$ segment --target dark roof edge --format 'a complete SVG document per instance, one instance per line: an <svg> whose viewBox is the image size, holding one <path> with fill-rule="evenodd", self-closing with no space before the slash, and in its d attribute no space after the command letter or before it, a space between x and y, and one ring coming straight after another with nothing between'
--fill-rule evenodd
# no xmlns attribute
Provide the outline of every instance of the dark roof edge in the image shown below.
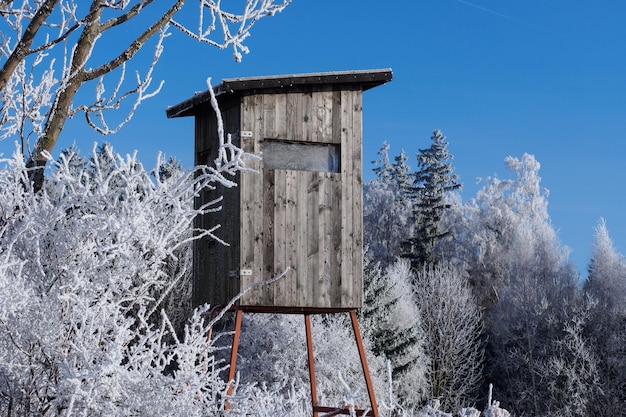
<svg viewBox="0 0 626 417"><path fill-rule="evenodd" d="M391 68L382 69L332 72L253 77L224 79L221 84L213 88L216 95L231 94L253 90L290 88L298 86L322 84L351 84L360 85L363 91L391 81L392 77L392 72ZM198 105L210 100L210 93L208 90L196 94L192 97L178 104L166 108L166 114L168 118L188 116L193 114L192 109Z"/></svg>

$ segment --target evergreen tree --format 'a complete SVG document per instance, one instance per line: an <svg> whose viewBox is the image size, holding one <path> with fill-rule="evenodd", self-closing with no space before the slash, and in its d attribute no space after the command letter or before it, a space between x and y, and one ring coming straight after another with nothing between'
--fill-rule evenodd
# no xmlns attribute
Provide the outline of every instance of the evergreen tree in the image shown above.
<svg viewBox="0 0 626 417"><path fill-rule="evenodd" d="M377 153L381 158L372 162L375 166L373 169L378 181L385 184L389 184L391 180L391 173L392 169L388 153L389 151L390 145L385 141Z"/></svg>
<svg viewBox="0 0 626 417"><path fill-rule="evenodd" d="M433 252L433 248L437 240L447 235L447 231L441 229L440 224L443 214L450 206L447 200L447 195L452 192L461 188L457 175L453 173L453 168L450 162L454 157L448 152L446 138L440 130L435 130L431 138L432 143L429 148L419 150L417 157L419 169L414 173L414 182L409 194L413 205L414 232L404 243L403 256L409 259L414 270L418 270L424 265L435 262L436 258Z"/></svg>
<svg viewBox="0 0 626 417"><path fill-rule="evenodd" d="M180 174L180 173L185 172L181 162L177 158L173 157L169 157L166 162L159 166L158 176L160 181L165 181Z"/></svg>
<svg viewBox="0 0 626 417"><path fill-rule="evenodd" d="M411 170L410 166L407 163L408 159L403 149L400 154L394 158L394 162L391 168L391 181L394 185L396 189L396 201L408 204L410 203L410 194L413 182Z"/></svg>
<svg viewBox="0 0 626 417"><path fill-rule="evenodd" d="M406 163L406 157L403 150L392 165L389 156L389 146L385 141L378 153L381 158L373 162L375 166L374 171L377 178L364 185L364 230L368 231L364 236L364 243L369 249L370 258L380 262L382 267L389 265L401 254L400 242L405 239L406 233L411 230L411 208L407 200L407 191L411 176L409 167Z"/></svg>
<svg viewBox="0 0 626 417"><path fill-rule="evenodd" d="M592 296L597 302L594 307L587 331L589 338L593 343L596 355L599 359L599 369L601 384L606 400L595 402L593 411L595 415L617 415L623 411L623 405L626 401L626 259L616 250L611 239L605 221L601 220L596 230L595 237L589 269L589 275L584 287L585 292Z"/></svg>
<svg viewBox="0 0 626 417"><path fill-rule="evenodd" d="M364 269L364 306L359 311L359 319L364 337L370 342L373 353L391 361L393 381L400 391L405 391L403 396L408 403L417 404L422 400L422 395L427 391L426 366L426 357L424 353L424 335L422 329L420 312L414 300L410 285L411 277L410 268L401 261L394 263L384 270L379 263L372 264L366 255Z"/></svg>
<svg viewBox="0 0 626 417"><path fill-rule="evenodd" d="M371 343L372 350L376 355L383 356L392 361L392 373L394 377L405 370L410 365L410 361L402 357L407 351L410 346L416 343L418 339L413 328L398 329L390 320L393 309L397 304L399 297L394 295L394 283L390 282L389 277L382 269L379 263L372 265L367 259L364 266L364 306L360 311L360 319L364 334Z"/></svg>

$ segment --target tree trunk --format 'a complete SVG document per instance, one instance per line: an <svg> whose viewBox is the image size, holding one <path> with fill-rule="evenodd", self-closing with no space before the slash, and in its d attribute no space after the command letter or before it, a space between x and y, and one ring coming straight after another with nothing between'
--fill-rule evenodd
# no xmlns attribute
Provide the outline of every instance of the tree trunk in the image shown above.
<svg viewBox="0 0 626 417"><path fill-rule="evenodd" d="M56 98L48 116L43 134L38 138L33 151L27 162L27 167L31 169L29 176L34 188L37 193L42 188L44 180L44 170L47 160L44 152L51 153L58 140L60 134L68 117L74 97L80 86L87 80L84 68L87 60L90 55L93 44L100 31L99 23L102 10L98 2L94 0L89 14L91 18L78 39L72 58L69 74L73 74L65 82L65 87L59 88Z"/></svg>

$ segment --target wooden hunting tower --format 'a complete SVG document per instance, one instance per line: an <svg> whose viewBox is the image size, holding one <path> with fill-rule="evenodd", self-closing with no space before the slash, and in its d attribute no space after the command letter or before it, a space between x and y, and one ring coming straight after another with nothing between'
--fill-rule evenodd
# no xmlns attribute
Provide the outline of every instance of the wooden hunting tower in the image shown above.
<svg viewBox="0 0 626 417"><path fill-rule="evenodd" d="M196 220L198 227L207 228L217 223L222 224L218 234L230 247L208 239L196 241L194 249L194 304L224 305L251 283L269 279L290 267L286 276L274 283L256 288L245 294L238 302L239 307L292 309L304 311L313 309L348 310L361 307L363 298L362 253L362 92L391 80L391 69L227 79L213 89L218 101L226 133L230 133L234 144L249 153L262 155L262 159L252 161L247 165L258 172L239 172L236 187L204 191L195 204L203 204L222 195L224 210ZM167 109L167 117L195 116L195 164L211 164L217 156L218 144L216 115L211 105L208 90Z"/></svg>
<svg viewBox="0 0 626 417"><path fill-rule="evenodd" d="M211 102L211 92L217 97L225 133L231 134L233 144L249 153L262 155L262 159L252 161L246 166L257 172L246 171L237 173L237 187L202 191L195 203L197 207L223 196L223 210L196 220L196 227L206 229L221 223L219 235L229 246L207 239L195 240L193 253L194 282L193 295L195 305L207 303L220 308L252 283L266 281L288 269L286 276L273 283L256 287L242 296L234 307L236 313L228 381L234 380L243 311L304 314L313 417L323 412L332 415L352 413L349 407L328 407L318 405L310 314L349 311L372 410L357 410L357 415L378 417L378 410L356 315L363 302L362 157L362 92L391 80L391 69L378 70L323 73L247 78L226 79L219 85L167 109L167 117L195 116L195 164L212 165L218 155L219 144L217 118Z"/></svg>

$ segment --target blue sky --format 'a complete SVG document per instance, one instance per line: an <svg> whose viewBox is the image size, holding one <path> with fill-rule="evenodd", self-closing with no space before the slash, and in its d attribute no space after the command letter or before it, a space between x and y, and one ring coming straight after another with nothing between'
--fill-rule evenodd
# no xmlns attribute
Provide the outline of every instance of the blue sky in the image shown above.
<svg viewBox="0 0 626 417"><path fill-rule="evenodd" d="M615 0L593 2L578 0L398 0L394 1L296 0L279 15L256 23L248 43L251 51L239 64L233 62L231 51L220 51L175 35L167 40L163 56L154 77L166 80L161 94L142 105L133 121L119 134L105 138L85 128L81 117L68 123L58 150L74 142L86 154L94 141L109 140L120 153L137 149L145 166L152 166L158 149L191 165L193 142L193 119L167 120L164 108L207 88L206 79L212 76L214 83L232 77L380 68L392 68L394 81L364 93L364 155L366 180L372 178L370 163L384 140L390 143L392 156L405 149L414 167L416 150L429 146L432 130L441 129L448 138L450 150L455 156L453 164L464 185L463 199L471 198L476 192L475 178L491 176L508 177L503 158L531 152L541 164L542 185L550 190L549 211L562 243L572 249L571 259L584 274L588 262L595 227L602 216L619 251L626 252L626 185L621 171L626 151L626 55L624 51L626 2ZM0 143L0 152L9 153L13 144Z"/></svg>

